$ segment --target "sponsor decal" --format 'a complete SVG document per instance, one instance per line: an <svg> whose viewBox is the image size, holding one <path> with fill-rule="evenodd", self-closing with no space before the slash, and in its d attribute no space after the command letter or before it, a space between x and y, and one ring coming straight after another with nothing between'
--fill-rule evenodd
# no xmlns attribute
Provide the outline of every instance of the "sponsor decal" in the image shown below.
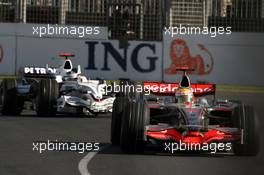
<svg viewBox="0 0 264 175"><path fill-rule="evenodd" d="M100 43L103 47L102 53L103 52L104 53L103 60L103 66L101 69L103 71L110 71L115 68L109 67L109 63L113 60L117 63L120 68L125 72L127 72L128 67L127 66L127 61L131 61L132 68L138 72L144 73L148 73L152 72L156 70L156 63L159 58L159 57L158 53L156 53L157 48L156 44L148 43L141 43L137 45L134 49L129 50L130 54L128 54L128 50L126 49L119 49L115 47L114 47L113 43L109 42L108 42L87 41L86 44L88 48L88 63L86 67L84 68L87 70L96 70L100 69L95 63L96 55L96 49ZM142 57L140 54L146 50L147 50L153 53L152 54L148 56ZM148 62L148 66L143 66L141 62L142 62L142 59L146 59Z"/></svg>
<svg viewBox="0 0 264 175"><path fill-rule="evenodd" d="M149 89L154 93L175 93L178 88L179 85L178 84L162 83L149 82L145 82L144 84L144 88ZM212 84L192 84L191 87L192 92L196 95L200 95L214 93L215 91L215 86Z"/></svg>
<svg viewBox="0 0 264 175"><path fill-rule="evenodd" d="M203 53L202 55L206 54L208 56L201 56L201 54L198 54L194 56L192 56L189 48L186 41L182 39L176 39L171 42L170 50L170 54L171 64L169 67L165 69L165 74L179 74L179 72L175 70L178 67L189 67L195 69L195 71L193 72L189 72L189 74L206 75L210 74L211 73L213 69L214 63L212 55L209 51L205 46L201 44L197 44L197 46L200 52Z"/></svg>
<svg viewBox="0 0 264 175"><path fill-rule="evenodd" d="M4 55L3 47L0 45L0 65L2 63Z"/></svg>
<svg viewBox="0 0 264 175"><path fill-rule="evenodd" d="M25 67L24 69L24 73L27 74L47 74L49 73L54 74L56 73L56 69L54 68L50 68L46 69L48 68L33 67Z"/></svg>

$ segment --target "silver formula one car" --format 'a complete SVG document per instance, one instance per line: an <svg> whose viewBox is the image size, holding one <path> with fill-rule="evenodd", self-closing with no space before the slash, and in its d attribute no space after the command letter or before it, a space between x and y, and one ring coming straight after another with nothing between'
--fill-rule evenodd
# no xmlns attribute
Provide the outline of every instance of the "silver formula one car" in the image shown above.
<svg viewBox="0 0 264 175"><path fill-rule="evenodd" d="M82 75L80 65L77 69L73 67L70 57L75 56L72 54L61 54L60 56L65 58L63 64L57 68L52 68L48 66L44 68L34 67L25 67L23 70L23 76L19 79L4 79L1 84L0 89L0 97L1 111L3 115L18 115L22 112L25 101L29 101L33 104L32 106L39 116L45 116L54 115L57 113L78 114L94 115L94 114L111 112L113 103L115 97L107 95L105 89L107 85L105 81L97 80L91 80Z"/></svg>

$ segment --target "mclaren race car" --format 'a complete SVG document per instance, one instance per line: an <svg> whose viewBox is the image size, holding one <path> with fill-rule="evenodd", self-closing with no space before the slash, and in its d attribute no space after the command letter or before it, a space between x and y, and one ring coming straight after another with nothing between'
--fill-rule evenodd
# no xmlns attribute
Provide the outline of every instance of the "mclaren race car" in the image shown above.
<svg viewBox="0 0 264 175"><path fill-rule="evenodd" d="M129 153L138 153L146 149L150 146L158 146L171 153L183 151L199 151L212 153L221 152L229 152L238 155L256 155L259 150L259 139L256 113L252 106L244 104L238 101L226 100L215 100L216 85L212 84L190 84L190 80L187 74L191 69L185 68L181 68L177 70L184 72L181 80L179 84L147 82L143 84L139 84L124 82L123 84L128 90L119 94L114 102L111 127L111 142L115 145L119 145L124 152ZM142 86L146 89L151 90L151 95L147 95L142 92L131 92L131 87Z"/></svg>
<svg viewBox="0 0 264 175"><path fill-rule="evenodd" d="M39 116L44 116L55 115L56 113L79 114L92 115L100 113L107 113L112 111L112 107L115 97L105 94L106 83L105 81L97 80L90 80L81 75L81 69L79 65L77 69L74 68L70 58L74 56L73 54L64 53L64 54L59 55L64 58L63 63L59 68L52 68L48 66L44 68L34 67L24 67L22 73L22 77L18 79L4 79L1 84L0 91L1 99L0 97L1 111L3 115L19 115L23 109L25 101L30 101L33 108Z"/></svg>

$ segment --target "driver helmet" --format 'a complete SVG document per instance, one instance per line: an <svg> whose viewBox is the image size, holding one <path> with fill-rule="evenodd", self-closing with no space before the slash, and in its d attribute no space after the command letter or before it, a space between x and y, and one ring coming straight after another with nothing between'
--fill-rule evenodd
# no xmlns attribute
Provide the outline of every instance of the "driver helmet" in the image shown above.
<svg viewBox="0 0 264 175"><path fill-rule="evenodd" d="M181 104L188 103L192 103L194 100L194 96L192 91L190 87L179 87L176 92L176 95L175 93L177 103L183 103Z"/></svg>

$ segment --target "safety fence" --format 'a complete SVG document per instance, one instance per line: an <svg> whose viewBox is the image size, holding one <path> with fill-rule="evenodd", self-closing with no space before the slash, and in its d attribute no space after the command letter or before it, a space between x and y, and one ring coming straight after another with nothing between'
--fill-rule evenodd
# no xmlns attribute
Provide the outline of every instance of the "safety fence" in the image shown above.
<svg viewBox="0 0 264 175"><path fill-rule="evenodd" d="M201 27L206 26L210 27L213 26L217 27L221 26L225 27L230 26L234 32L264 32L264 0L0 0L0 22L32 23L51 24L85 25L90 26L103 26L108 27L108 36L113 39L126 40L136 40L161 41L163 36L162 33L164 27L184 25L185 26L196 26Z"/></svg>

